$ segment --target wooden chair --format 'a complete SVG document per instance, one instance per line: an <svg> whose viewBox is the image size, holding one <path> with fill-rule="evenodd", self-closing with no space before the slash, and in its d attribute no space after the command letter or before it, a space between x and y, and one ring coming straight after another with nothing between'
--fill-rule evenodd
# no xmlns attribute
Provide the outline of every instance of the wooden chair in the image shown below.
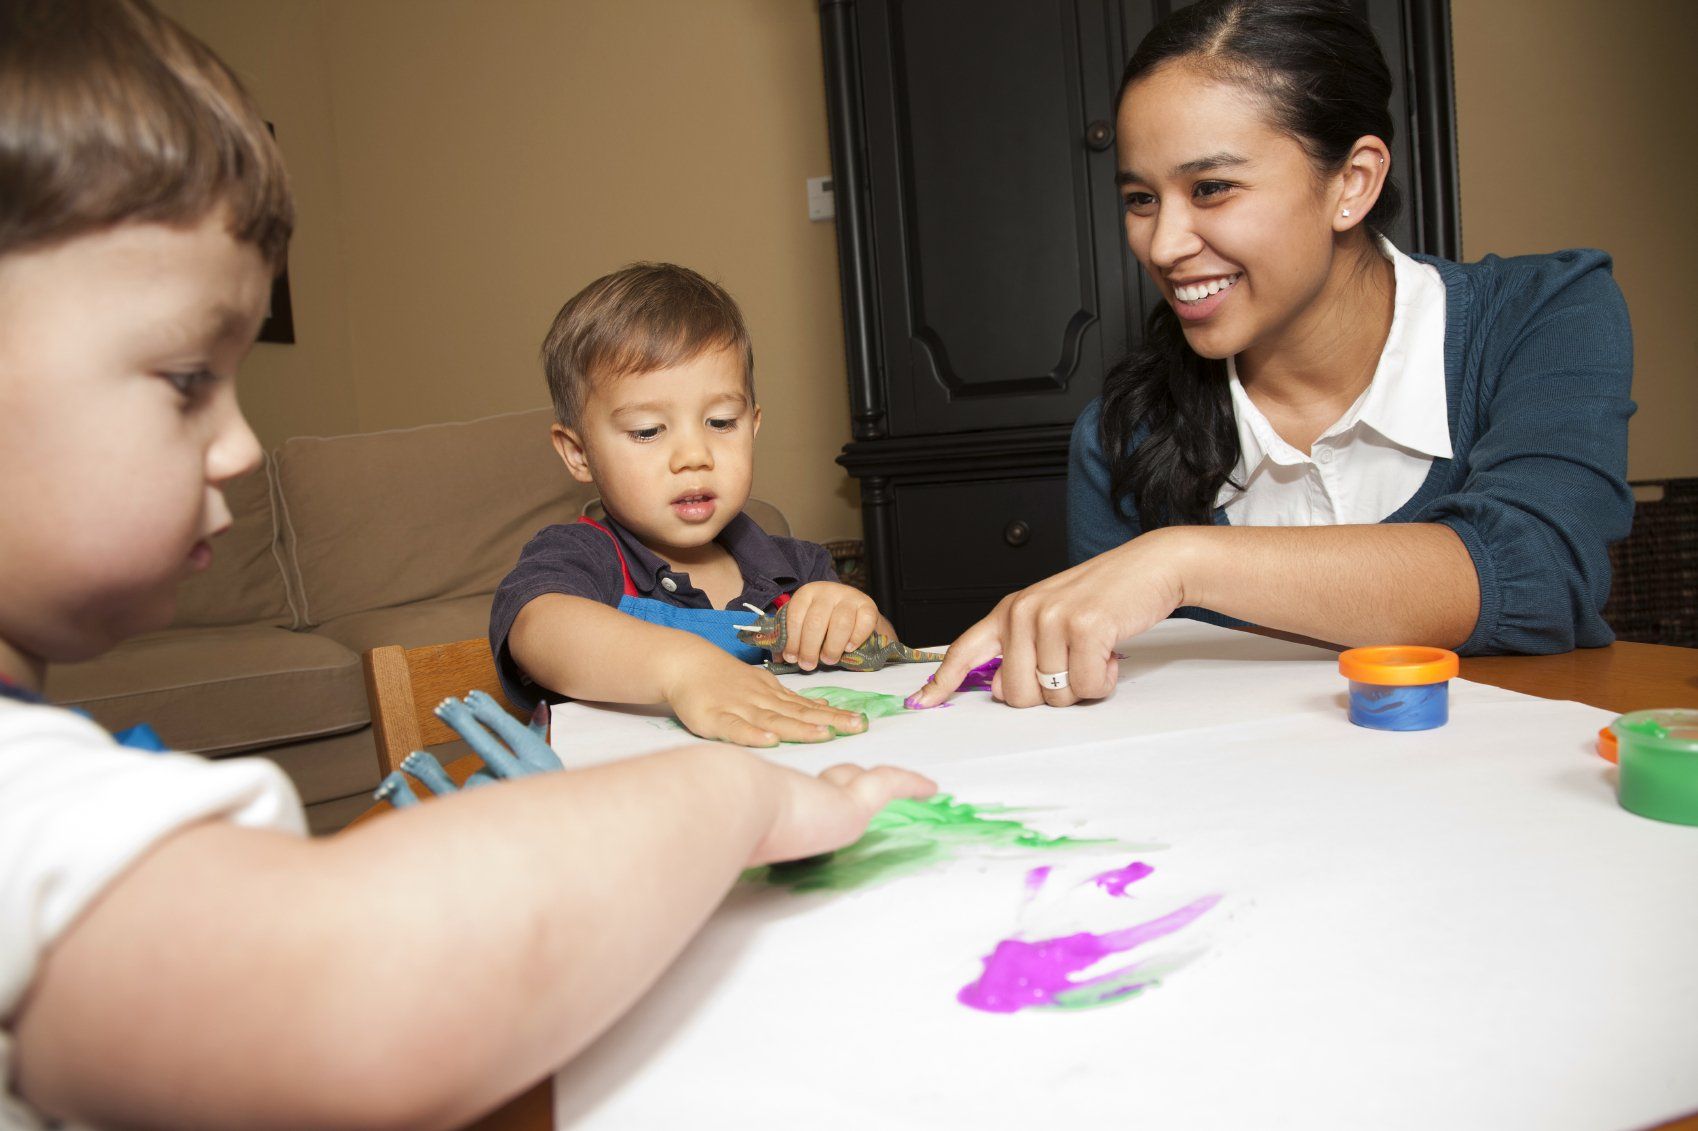
<svg viewBox="0 0 1698 1131"><path fill-rule="evenodd" d="M393 772L411 751L459 740L460 736L433 714L434 708L447 696L461 696L473 689L486 691L522 722L530 715L510 703L502 690L487 639L477 638L452 643L409 648L386 646L367 650L362 658L381 777Z"/></svg>
<svg viewBox="0 0 1698 1131"><path fill-rule="evenodd" d="M522 722L529 717L509 702L501 688L487 640L480 638L407 649L395 645L366 650L362 659L381 776L388 776L412 750L457 740L461 737L432 713L445 696L462 696L471 689L485 690ZM551 1078L546 1078L469 1127L465 1131L513 1131L520 1128L552 1127L553 1094ZM474 766L475 758L468 758L448 767L450 776L461 783ZM353 824L361 824L391 809L386 802L367 810Z"/></svg>

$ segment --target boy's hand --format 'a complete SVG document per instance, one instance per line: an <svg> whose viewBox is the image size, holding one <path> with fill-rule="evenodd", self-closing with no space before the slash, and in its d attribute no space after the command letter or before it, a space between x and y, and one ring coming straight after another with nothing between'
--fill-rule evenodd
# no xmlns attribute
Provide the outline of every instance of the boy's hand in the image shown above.
<svg viewBox="0 0 1698 1131"><path fill-rule="evenodd" d="M700 647L687 650L676 659L665 689L665 700L685 727L697 736L755 747L771 747L783 742L824 742L839 734L861 733L868 723L861 713L840 710L788 690L766 669L745 663L704 641Z"/></svg>
<svg viewBox="0 0 1698 1131"><path fill-rule="evenodd" d="M779 792L773 824L749 857L750 866L809 857L844 847L860 837L873 815L895 798L925 798L936 792L936 783L919 774L883 765L870 770L846 764L830 767L816 778L784 767L773 767Z"/></svg>
<svg viewBox="0 0 1698 1131"><path fill-rule="evenodd" d="M836 582L820 581L800 586L784 608L788 637L782 660L799 665L803 671L812 671L821 663L838 664L845 653L863 644L880 624L881 619L875 602L866 594L850 586Z"/></svg>

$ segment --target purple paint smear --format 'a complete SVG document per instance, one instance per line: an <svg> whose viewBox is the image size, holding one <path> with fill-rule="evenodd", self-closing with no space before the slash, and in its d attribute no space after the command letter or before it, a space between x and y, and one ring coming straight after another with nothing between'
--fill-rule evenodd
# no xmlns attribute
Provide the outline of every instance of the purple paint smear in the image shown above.
<svg viewBox="0 0 1698 1131"><path fill-rule="evenodd" d="M999 655L969 670L957 690L989 690L994 676L1001 666L1002 659Z"/></svg>
<svg viewBox="0 0 1698 1131"><path fill-rule="evenodd" d="M969 670L958 687L956 691L987 690L991 688L992 678L1001 665L1002 659L999 655ZM928 707L921 705L917 700L921 692L917 691L904 701L904 706L911 710L922 710L948 706L948 701ZM927 685L935 681L935 675L927 679Z"/></svg>
<svg viewBox="0 0 1698 1131"><path fill-rule="evenodd" d="M1051 866L1034 867L1028 872L1025 880L1026 896L1028 900L1036 896L1039 891L1047 880L1051 872Z"/></svg>
<svg viewBox="0 0 1698 1131"><path fill-rule="evenodd" d="M1092 881L1110 896L1121 897L1128 886L1152 874L1154 869L1150 866L1141 862L1134 862L1123 868L1105 872L1093 877Z"/></svg>
<svg viewBox="0 0 1698 1131"><path fill-rule="evenodd" d="M957 993L960 1003L985 1012L1013 1013L1025 1008L1058 1005L1057 996L1101 987L1101 993L1068 1003L1076 1006L1098 1004L1133 994L1149 983L1129 978L1139 964L1135 963L1080 982L1072 977L1110 955L1124 952L1182 929L1216 905L1222 897L1213 894L1150 922L1103 934L1085 932L1033 942L1004 938L984 961L984 975Z"/></svg>

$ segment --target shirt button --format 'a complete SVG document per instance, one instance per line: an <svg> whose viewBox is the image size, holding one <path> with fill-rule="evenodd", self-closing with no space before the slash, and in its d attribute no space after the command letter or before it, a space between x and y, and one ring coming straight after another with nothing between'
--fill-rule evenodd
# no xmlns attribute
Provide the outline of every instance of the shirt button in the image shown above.
<svg viewBox="0 0 1698 1131"><path fill-rule="evenodd" d="M1333 457L1333 453L1331 449L1326 447L1318 447L1315 452L1315 459L1320 463L1324 465L1329 464Z"/></svg>
<svg viewBox="0 0 1698 1131"><path fill-rule="evenodd" d="M660 583L663 589L669 593L675 593L678 587L677 581L670 577L663 577Z"/></svg>

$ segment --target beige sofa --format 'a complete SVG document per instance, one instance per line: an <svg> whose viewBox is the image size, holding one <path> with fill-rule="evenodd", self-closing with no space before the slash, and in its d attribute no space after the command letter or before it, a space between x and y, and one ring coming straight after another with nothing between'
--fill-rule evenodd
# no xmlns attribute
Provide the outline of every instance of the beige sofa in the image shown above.
<svg viewBox="0 0 1698 1131"><path fill-rule="evenodd" d="M256 753L277 761L297 783L315 832L338 828L366 807L379 775L359 655L377 645L417 646L486 635L491 595L527 540L542 527L595 509L592 490L570 479L548 441L551 411L542 409L465 422L349 436L290 439L268 454L263 469L227 487L236 525L216 543L213 566L187 583L173 627L129 642L96 661L50 668L46 692L55 702L81 707L111 729L147 721L170 746L216 757ZM750 516L775 533L789 533L781 515L765 504L751 503Z"/></svg>

